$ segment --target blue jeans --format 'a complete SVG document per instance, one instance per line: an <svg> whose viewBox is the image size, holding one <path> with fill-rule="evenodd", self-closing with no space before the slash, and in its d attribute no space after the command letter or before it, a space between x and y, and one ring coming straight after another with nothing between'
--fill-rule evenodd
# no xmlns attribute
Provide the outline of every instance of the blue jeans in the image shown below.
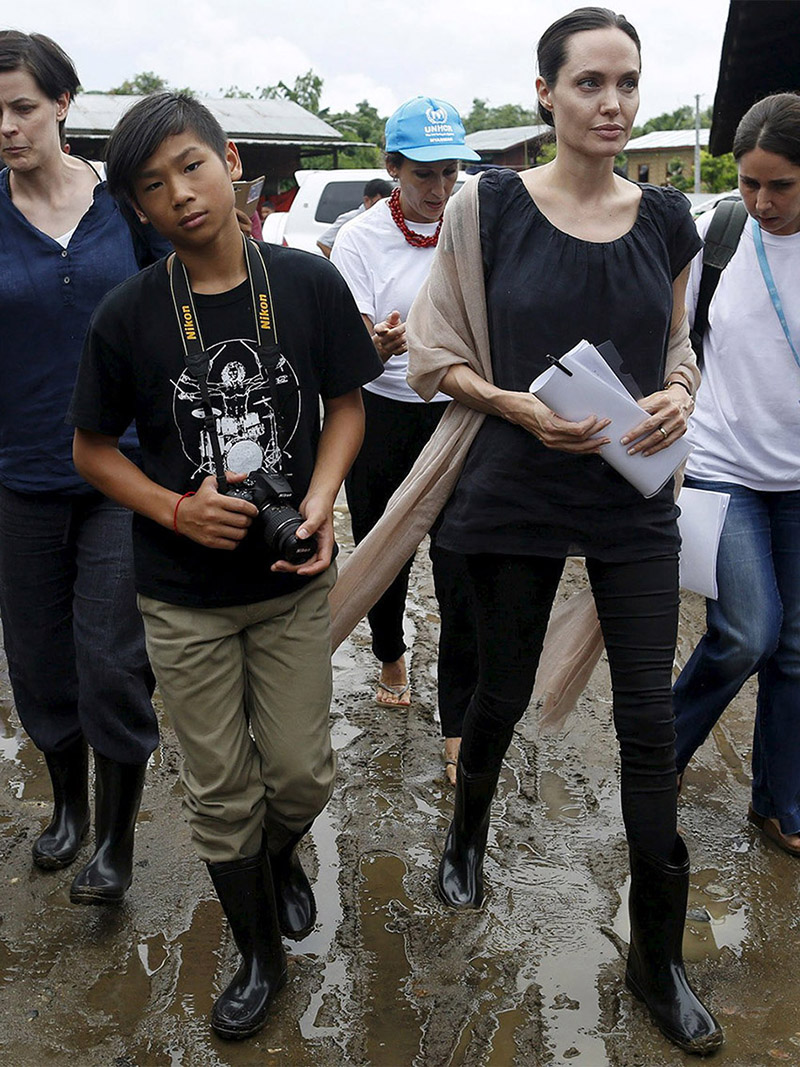
<svg viewBox="0 0 800 1067"><path fill-rule="evenodd" d="M730 493L730 503L720 544L717 566L719 599L707 601L707 631L675 684L673 698L677 737L677 771L681 772L747 679L758 674L758 695L754 729L752 803L758 813L779 819L783 834L800 832L800 760L797 753L797 740L800 735L800 491L764 492L729 483L705 482L687 478L687 486Z"/></svg>
<svg viewBox="0 0 800 1067"><path fill-rule="evenodd" d="M143 625L135 603L130 512L95 492L80 496L53 494L22 494L0 487L0 608L7 661L17 711L25 729L40 750L54 754L84 736L92 748L110 760L137 765L145 762L158 743L157 721L151 703L154 681L145 650Z"/></svg>

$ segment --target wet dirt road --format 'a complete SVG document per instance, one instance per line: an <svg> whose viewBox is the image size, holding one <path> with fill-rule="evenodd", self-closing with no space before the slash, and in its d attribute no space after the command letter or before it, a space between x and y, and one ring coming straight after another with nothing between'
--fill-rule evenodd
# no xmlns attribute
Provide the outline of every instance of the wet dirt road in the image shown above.
<svg viewBox="0 0 800 1067"><path fill-rule="evenodd" d="M436 607L426 560L419 554L409 612L414 698L411 711L391 712L373 705L370 684L375 674L364 623L337 653L333 731L340 758L337 792L303 850L315 882L321 921L308 940L291 947L290 980L261 1036L238 1045L213 1038L206 1021L213 997L235 969L235 952L202 864L194 859L180 808L179 753L168 727L149 773L137 833L135 881L122 908L114 910L69 905L70 871L43 873L31 865L30 846L49 815L49 791L41 760L19 728L5 675L0 682L0 1060L3 1067L243 1067L251 1065L307 1067L501 1067L575 1064L581 1067L669 1067L695 1061L663 1040L623 987L627 859L618 801L618 773L606 667L601 664L562 735L538 737L533 707L509 751L494 812L485 871L491 897L483 913L447 914L432 892L432 876L452 808L452 791L444 784L435 709ZM798 957L800 863L761 840L746 820L753 692L747 689L687 773L679 817L693 863L686 952L692 980L726 1028L726 1046L711 1062L722 1067L800 1064L800 967ZM700 630L703 603L691 594L685 598L679 660L683 662ZM581 586L581 568L570 564L569 585Z"/></svg>

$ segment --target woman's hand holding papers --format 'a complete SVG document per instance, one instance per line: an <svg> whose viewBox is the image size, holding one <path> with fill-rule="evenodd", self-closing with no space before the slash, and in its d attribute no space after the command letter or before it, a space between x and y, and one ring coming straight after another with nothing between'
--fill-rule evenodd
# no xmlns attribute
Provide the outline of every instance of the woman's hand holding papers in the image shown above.
<svg viewBox="0 0 800 1067"><path fill-rule="evenodd" d="M638 403L650 416L620 439L623 446L635 441L627 451L632 455L638 453L648 456L664 449L684 435L688 424L688 418L694 407L694 401L680 385L674 385L640 399Z"/></svg>

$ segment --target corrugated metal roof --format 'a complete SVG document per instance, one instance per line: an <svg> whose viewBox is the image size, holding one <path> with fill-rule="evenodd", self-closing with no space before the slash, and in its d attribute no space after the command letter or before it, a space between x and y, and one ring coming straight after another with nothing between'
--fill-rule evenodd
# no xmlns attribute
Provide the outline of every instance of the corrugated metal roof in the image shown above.
<svg viewBox="0 0 800 1067"><path fill-rule="evenodd" d="M542 124L505 128L501 128L478 131L466 135L466 144L475 151L502 151L507 150L552 130L549 126Z"/></svg>
<svg viewBox="0 0 800 1067"><path fill-rule="evenodd" d="M655 131L630 140L623 151L686 148L693 148L695 144L695 129L688 130L677 130ZM699 134L700 144L703 148L709 145L710 129L700 129Z"/></svg>
<svg viewBox="0 0 800 1067"><path fill-rule="evenodd" d="M250 141L290 141L294 143L315 143L319 141L345 143L342 135L337 129L293 102L285 99L261 100L232 98L205 99L201 100L218 120L225 131L232 139L240 138ZM93 134L108 135L124 113L141 97L110 94L83 93L76 98L70 108L67 121L67 133L76 136Z"/></svg>

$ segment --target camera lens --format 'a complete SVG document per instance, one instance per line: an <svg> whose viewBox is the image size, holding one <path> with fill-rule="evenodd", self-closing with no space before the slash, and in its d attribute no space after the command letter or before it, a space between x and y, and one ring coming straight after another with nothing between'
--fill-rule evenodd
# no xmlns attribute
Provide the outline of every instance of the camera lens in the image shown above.
<svg viewBox="0 0 800 1067"><path fill-rule="evenodd" d="M315 536L305 539L298 539L296 533L304 521L294 507L281 505L265 505L261 511L265 541L279 558L296 565L305 562L315 554L317 549L317 542Z"/></svg>

